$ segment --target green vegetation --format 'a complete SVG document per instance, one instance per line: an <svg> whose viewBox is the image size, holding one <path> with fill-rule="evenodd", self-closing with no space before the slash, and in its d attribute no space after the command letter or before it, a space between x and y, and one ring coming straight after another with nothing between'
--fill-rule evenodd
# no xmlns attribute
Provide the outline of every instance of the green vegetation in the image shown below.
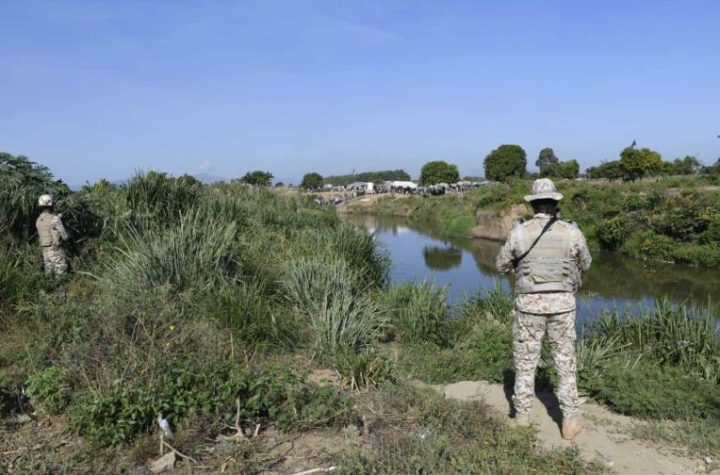
<svg viewBox="0 0 720 475"><path fill-rule="evenodd" d="M34 164L7 172L1 179L20 182L39 172L37 190L13 198L25 213L2 232L0 328L0 400L3 418L20 411L38 410L39 418L57 414L64 430L81 439L83 457L57 462L53 451L40 461L20 458L12 470L104 472L157 457L157 417L162 414L174 428L180 450L220 470L221 437L236 433L233 424L292 433L294 438L311 429L358 431L376 412L371 407L377 400L388 413L379 423L367 451L345 450L341 456L344 470L362 474L387 441L398 440L392 458L377 466L384 472L419 466L437 467L448 458L457 469L525 471L525 467L559 467L576 472L586 468L574 452L539 452L532 433L509 429L479 406L448 403L426 394L417 399L401 377L397 360L381 343L395 340L404 346L439 345L446 349L458 323L452 323L444 291L426 283L391 288L388 283L389 260L369 235L342 224L332 212L300 194L232 182L205 186L190 177L175 178L158 172L140 173L124 185L114 186L104 181L59 196L59 205L78 237L69 251L76 274L50 281L41 274L31 224L37 192L57 184L46 170ZM261 436L236 445L233 466L243 473L256 473L274 465ZM407 420L416 435L432 430L432 437L413 446L408 431L398 434L391 421ZM310 372L329 368L338 379L324 384ZM405 458L431 446L425 462ZM388 406L393 393L403 397ZM473 424L463 432L458 424Z"/></svg>
<svg viewBox="0 0 720 475"><path fill-rule="evenodd" d="M712 267L720 267L720 191L710 185L706 174L693 177L670 177L620 183L557 180L557 185L564 198L560 205L563 218L577 223L585 235L591 248L617 250L639 259ZM526 180L514 180L506 184L490 184L465 193L438 197L426 197L416 196L381 199L374 204L372 211L380 215L407 216L420 227L429 227L440 237L462 238L468 236L476 221L478 211L494 213L500 217L513 206L524 204L523 198L530 190L531 182Z"/></svg>
<svg viewBox="0 0 720 475"><path fill-rule="evenodd" d="M363 182L382 183L386 181L408 181L412 178L406 171L399 169L396 170L386 170L355 173L346 175L326 176L324 181L335 186L346 186L354 182Z"/></svg>
<svg viewBox="0 0 720 475"><path fill-rule="evenodd" d="M619 412L653 421L657 437L670 441L679 423L688 429L697 428L691 450L703 447L714 452L720 449L717 439L711 437L720 430L720 391L718 375L720 364L720 338L714 316L689 307L661 301L656 303L656 308L638 317L608 313L585 330L577 344L579 387L592 397ZM467 302L461 309L461 317L443 327L442 345L428 341L410 343L400 354L399 371L408 377L419 378L430 383L447 383L462 380L482 379L511 385L513 376L512 343L513 298L498 288ZM555 376L545 347L538 371L538 385L552 386Z"/></svg>
<svg viewBox="0 0 720 475"><path fill-rule="evenodd" d="M322 188L324 184L324 180L321 174L315 172L311 172L304 175L302 181L300 185L301 188L307 190L318 190Z"/></svg>
<svg viewBox="0 0 720 475"><path fill-rule="evenodd" d="M526 174L526 153L524 149L518 145L509 145L501 145L487 155L484 162L485 172L485 177L490 180L497 181L507 181L513 177L524 177ZM543 157L543 165L550 157Z"/></svg>
<svg viewBox="0 0 720 475"><path fill-rule="evenodd" d="M539 169L539 173L541 177L549 177L571 179L577 178L579 174L580 168L579 164L576 160L572 160L561 162L555 155L553 149L549 148L545 148L540 151L539 156L535 164Z"/></svg>
<svg viewBox="0 0 720 475"><path fill-rule="evenodd" d="M540 452L532 431L511 429L480 404L459 404L407 385L410 378L439 383L478 378L510 385L512 381L512 298L498 288L449 309L445 290L427 282L389 286L389 260L370 236L340 223L335 214L300 194L232 182L205 186L191 178L148 172L116 187L104 181L62 195L58 204L79 237L69 251L76 274L49 282L40 272L31 223L36 197L29 193L12 198L26 214L4 230L0 246L0 406L4 417L25 409L61 415L69 431L90 444L96 473L123 453L135 453L142 464L157 456L156 419L161 414L170 421L186 453L214 464L207 444L228 432L237 418L245 428L275 429L297 435L316 427L329 431L370 431L360 448L344 448L338 462L346 473L395 473L422 469L435 473L583 473L597 470L580 462L577 452ZM720 416L720 346L713 318L682 306L662 303L639 319L607 314L586 332L578 344L581 388L617 411L664 423L645 435L673 441L678 426L699 428L691 450L718 450L712 439ZM527 182L519 181L440 198L409 197L403 206L413 206L416 219L440 222L457 233L466 232L476 209L505 209L527 192ZM609 193L594 213L622 205L637 211L646 206L668 206L668 216L652 215L657 231L685 237L690 246L713 246L720 228L711 218L704 229L680 219L690 206L666 203L663 191L637 199ZM624 249L638 235L627 212L615 214L612 227L597 226L592 238ZM38 175L37 190L61 185L41 166L6 167L0 180L22 182ZM261 453L273 450L252 438L237 456L243 471L255 473L273 465ZM608 193L603 187L574 183L563 186L570 204L596 206L586 193ZM554 375L546 361L539 370L540 385L553 385ZM336 379L328 385L310 372L329 369ZM435 211L435 202L447 207L442 217ZM678 252L663 243L658 253ZM27 472L38 469L28 461ZM681 198L700 200L701 194Z"/></svg>
<svg viewBox="0 0 720 475"><path fill-rule="evenodd" d="M457 166L443 161L431 161L422 166L419 183L424 186L428 186L442 183L449 184L458 182L460 178Z"/></svg>
<svg viewBox="0 0 720 475"><path fill-rule="evenodd" d="M246 173L240 180L243 183L251 185L262 186L270 186L274 177L272 173L265 171L258 170Z"/></svg>

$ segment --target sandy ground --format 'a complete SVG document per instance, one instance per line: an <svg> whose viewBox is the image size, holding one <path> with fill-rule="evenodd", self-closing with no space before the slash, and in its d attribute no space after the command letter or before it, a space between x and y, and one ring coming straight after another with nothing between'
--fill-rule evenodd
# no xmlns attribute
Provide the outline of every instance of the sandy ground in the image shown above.
<svg viewBox="0 0 720 475"><path fill-rule="evenodd" d="M632 418L612 413L607 409L592 402L585 402L582 407L585 428L572 443L562 439L559 430L560 414L556 399L551 393L540 393L536 397L531 419L538 432L539 437L546 449L569 447L575 445L584 459L600 461L617 473L621 474L656 475L666 475L708 473L705 460L685 458L672 454L670 449L663 449L632 437L631 430L636 421ZM504 415L510 415L510 402L503 386L481 381L465 381L443 386L432 386L444 393L446 398L466 401L471 400L481 400Z"/></svg>

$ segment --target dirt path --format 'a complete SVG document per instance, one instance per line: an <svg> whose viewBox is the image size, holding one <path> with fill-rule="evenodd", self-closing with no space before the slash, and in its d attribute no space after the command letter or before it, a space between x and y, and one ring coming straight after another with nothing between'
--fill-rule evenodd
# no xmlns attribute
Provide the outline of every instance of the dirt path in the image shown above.
<svg viewBox="0 0 720 475"><path fill-rule="evenodd" d="M537 430L544 447L548 449L569 447L574 443L585 460L597 460L611 467L618 474L628 474L669 475L706 473L703 460L679 457L632 437L631 430L635 422L632 418L612 413L607 409L592 402L586 402L582 408L585 425L584 431L571 443L561 438L559 428L560 415L556 400L552 394L545 393L536 398L531 419ZM505 416L510 413L510 403L502 385L479 381L466 381L444 386L433 386L444 393L446 398L461 400L481 400Z"/></svg>

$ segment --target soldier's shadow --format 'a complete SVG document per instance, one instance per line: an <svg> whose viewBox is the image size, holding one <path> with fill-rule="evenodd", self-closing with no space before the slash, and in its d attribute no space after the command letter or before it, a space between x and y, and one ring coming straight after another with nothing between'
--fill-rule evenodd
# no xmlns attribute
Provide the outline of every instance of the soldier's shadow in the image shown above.
<svg viewBox="0 0 720 475"><path fill-rule="evenodd" d="M549 383L542 383L536 380L536 387L535 394L545 409L548 416L560 427L562 423L562 413L559 406L559 402L552 389ZM511 370L505 370L503 374L504 378L503 388L509 409L508 414L511 417L515 417L516 411L512 399L514 388L515 373Z"/></svg>

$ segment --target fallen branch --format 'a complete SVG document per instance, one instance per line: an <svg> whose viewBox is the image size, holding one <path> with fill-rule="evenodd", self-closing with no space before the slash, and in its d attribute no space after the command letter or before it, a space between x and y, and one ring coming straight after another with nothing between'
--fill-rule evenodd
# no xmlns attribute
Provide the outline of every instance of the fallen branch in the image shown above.
<svg viewBox="0 0 720 475"><path fill-rule="evenodd" d="M177 455L194 463L194 464L198 464L199 462L193 458L189 456L182 453L175 448L167 442L163 441L164 445L171 450Z"/></svg>

